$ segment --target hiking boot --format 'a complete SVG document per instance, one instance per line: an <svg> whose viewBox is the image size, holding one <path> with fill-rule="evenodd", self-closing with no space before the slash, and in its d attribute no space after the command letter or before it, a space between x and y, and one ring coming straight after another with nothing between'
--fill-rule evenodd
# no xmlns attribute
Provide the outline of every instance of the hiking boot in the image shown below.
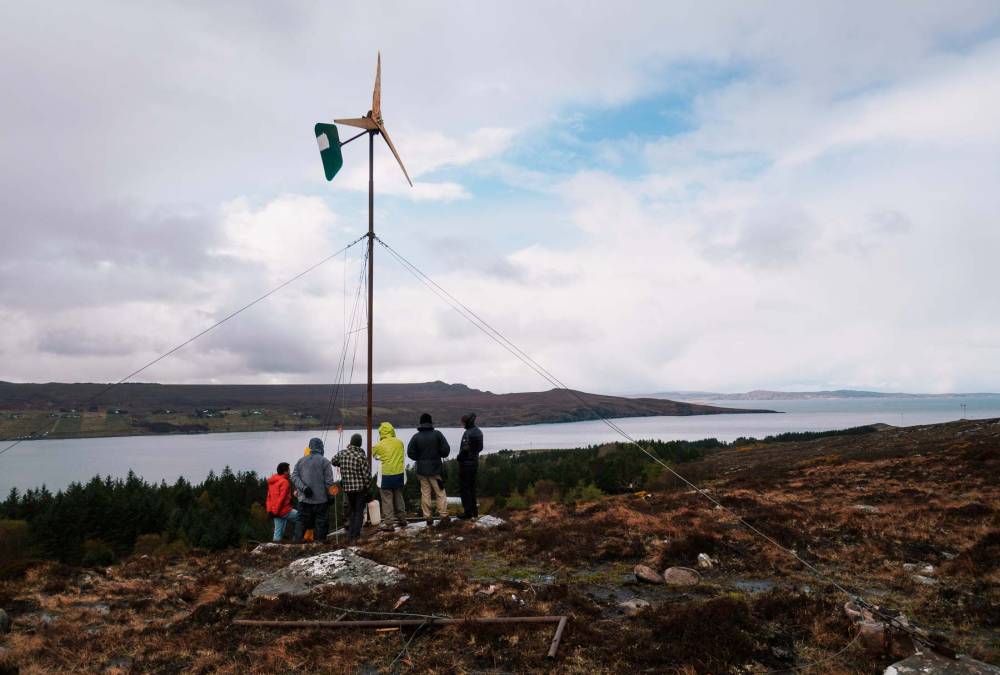
<svg viewBox="0 0 1000 675"><path fill-rule="evenodd" d="M433 519L432 518L428 518L426 521L426 523L428 527L432 527L434 523Z"/></svg>
<svg viewBox="0 0 1000 675"><path fill-rule="evenodd" d="M452 519L450 516L447 515L443 517L440 520L439 524L446 524L450 523Z"/></svg>

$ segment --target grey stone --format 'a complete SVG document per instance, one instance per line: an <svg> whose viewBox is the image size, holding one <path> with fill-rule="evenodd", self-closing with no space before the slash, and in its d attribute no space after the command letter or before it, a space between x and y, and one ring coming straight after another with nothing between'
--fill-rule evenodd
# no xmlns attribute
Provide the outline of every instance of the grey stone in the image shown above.
<svg viewBox="0 0 1000 675"><path fill-rule="evenodd" d="M708 555L704 553L700 553L697 558L697 563L699 568L704 569L712 569L716 561L715 561Z"/></svg>
<svg viewBox="0 0 1000 675"><path fill-rule="evenodd" d="M394 585L402 579L403 575L398 568L380 564L360 556L352 549L340 549L294 561L284 568L271 575L259 584L252 592L252 596L304 595L319 587L330 585L363 586Z"/></svg>
<svg viewBox="0 0 1000 675"><path fill-rule="evenodd" d="M408 536L415 536L427 529L427 525L425 521L419 521L410 523L404 528L400 530L401 534Z"/></svg>
<svg viewBox="0 0 1000 675"><path fill-rule="evenodd" d="M258 545L251 553L253 555L262 555L280 550L283 546L282 544L274 542L266 542Z"/></svg>
<svg viewBox="0 0 1000 675"><path fill-rule="evenodd" d="M663 572L663 579L667 585L676 586L696 586L700 581L700 576L697 571L689 568L681 567L670 567Z"/></svg>
<svg viewBox="0 0 1000 675"><path fill-rule="evenodd" d="M914 575L911 577L914 582L927 586L932 586L938 583L935 579L928 577L920 575Z"/></svg>
<svg viewBox="0 0 1000 675"><path fill-rule="evenodd" d="M505 523L503 519L490 515L485 515L474 521L477 527L489 529L492 528L497 527Z"/></svg>
<svg viewBox="0 0 1000 675"><path fill-rule="evenodd" d="M626 616L633 617L637 616L645 609L650 607L651 605L648 601L640 598L636 598L620 602L618 606L623 609Z"/></svg>
<svg viewBox="0 0 1000 675"><path fill-rule="evenodd" d="M643 564L639 564L634 567L634 575L638 581L655 584L659 584L663 583L663 577L652 568Z"/></svg>
<svg viewBox="0 0 1000 675"><path fill-rule="evenodd" d="M856 504L851 506L852 509L860 512L867 513L878 513L881 511L877 506L861 504Z"/></svg>
<svg viewBox="0 0 1000 675"><path fill-rule="evenodd" d="M11 626L11 620L8 614L2 609L0 609L0 634L5 634L10 632Z"/></svg>
<svg viewBox="0 0 1000 675"><path fill-rule="evenodd" d="M884 671L884 675L1000 675L1000 668L983 662L977 661L966 656L960 656L954 660L935 655L931 652L920 652L891 665Z"/></svg>

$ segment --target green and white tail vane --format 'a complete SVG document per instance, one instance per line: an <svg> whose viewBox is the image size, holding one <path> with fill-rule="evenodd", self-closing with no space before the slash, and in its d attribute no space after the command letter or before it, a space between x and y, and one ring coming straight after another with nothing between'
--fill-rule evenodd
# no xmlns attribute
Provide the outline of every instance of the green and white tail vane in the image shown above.
<svg viewBox="0 0 1000 675"><path fill-rule="evenodd" d="M343 166L343 158L338 130L335 124L317 123L314 129L322 160L325 174L327 180L331 181Z"/></svg>

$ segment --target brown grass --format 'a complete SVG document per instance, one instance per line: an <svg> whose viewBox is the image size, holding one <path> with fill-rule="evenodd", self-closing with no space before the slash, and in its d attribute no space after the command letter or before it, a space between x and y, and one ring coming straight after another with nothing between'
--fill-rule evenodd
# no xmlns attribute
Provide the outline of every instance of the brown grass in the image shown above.
<svg viewBox="0 0 1000 675"><path fill-rule="evenodd" d="M842 612L843 596L782 553L739 526L735 518L683 487L641 497L629 495L575 507L547 502L510 516L510 525L486 532L464 523L410 537L371 538L362 544L362 555L402 568L407 578L394 589L324 589L302 598L250 599L251 576L264 574L325 546L286 547L262 557L239 551L172 558L138 557L106 570L72 570L48 563L33 564L0 583L0 604L16 621L0 652L0 672L189 672L388 671L390 666L406 672L583 672L752 673L795 666L805 673L870 673L892 662L890 656L865 654L857 644L839 655L854 633ZM1000 485L1000 424L968 422L723 452L696 464L697 473L716 498L847 586L948 635L959 649L987 661L1000 662ZM571 620L556 662L545 660L551 626L468 626L424 628L397 661L413 631L280 631L232 626L233 618L338 618L343 608L388 613L403 594L411 597L398 611L456 616L569 615ZM700 552L720 560L697 588L685 591L637 584L628 575L634 563L693 566ZM654 607L629 620L616 608L618 599L648 598ZM935 586L918 585L902 564L934 565ZM746 579L774 581L774 589L754 595L735 584ZM856 503L879 507L873 514L852 508Z"/></svg>

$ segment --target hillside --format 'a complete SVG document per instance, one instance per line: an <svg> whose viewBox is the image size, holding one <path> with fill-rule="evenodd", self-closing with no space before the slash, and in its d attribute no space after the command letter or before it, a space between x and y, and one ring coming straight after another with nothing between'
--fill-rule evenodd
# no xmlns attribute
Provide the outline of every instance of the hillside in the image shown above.
<svg viewBox="0 0 1000 675"><path fill-rule="evenodd" d="M256 583L293 560L337 547L333 544L202 552L185 555L136 555L122 564L85 570L40 563L22 577L0 582L0 604L13 618L13 632L0 642L0 670L116 672L591 672L763 673L793 669L809 674L880 672L908 651L898 635L886 652L862 639L843 611L845 596L686 487L666 480L658 490L568 503L539 499L525 509L499 512L508 522L493 530L459 522L405 535L368 534L357 550L363 557L399 568L406 576L394 587L325 587L302 597L252 597ZM717 499L843 585L941 635L959 651L996 664L1000 654L1000 420L978 420L819 438L814 441L740 445L679 466ZM233 619L364 619L373 613L468 617L566 614L570 619L556 659L546 660L552 627L531 625L468 625L383 631L302 629L295 631L233 625ZM716 560L697 586L684 588L638 583L632 573L635 564L696 567L700 552ZM648 607L626 612L628 601Z"/></svg>
<svg viewBox="0 0 1000 675"><path fill-rule="evenodd" d="M313 428L329 422L355 426L365 423L365 385L346 385L340 392L335 410L330 414L332 385L170 385L128 382L91 401L107 384L21 384L0 382L0 437L15 437L46 425L49 437L118 435L177 431L246 431L279 428ZM442 427L457 425L462 414L475 410L482 426L494 426L596 420L595 410L608 418L764 412L647 398L627 398L556 389L540 392L497 394L457 384L432 382L415 384L376 384L374 392L376 417L415 426L420 414L428 411Z"/></svg>

